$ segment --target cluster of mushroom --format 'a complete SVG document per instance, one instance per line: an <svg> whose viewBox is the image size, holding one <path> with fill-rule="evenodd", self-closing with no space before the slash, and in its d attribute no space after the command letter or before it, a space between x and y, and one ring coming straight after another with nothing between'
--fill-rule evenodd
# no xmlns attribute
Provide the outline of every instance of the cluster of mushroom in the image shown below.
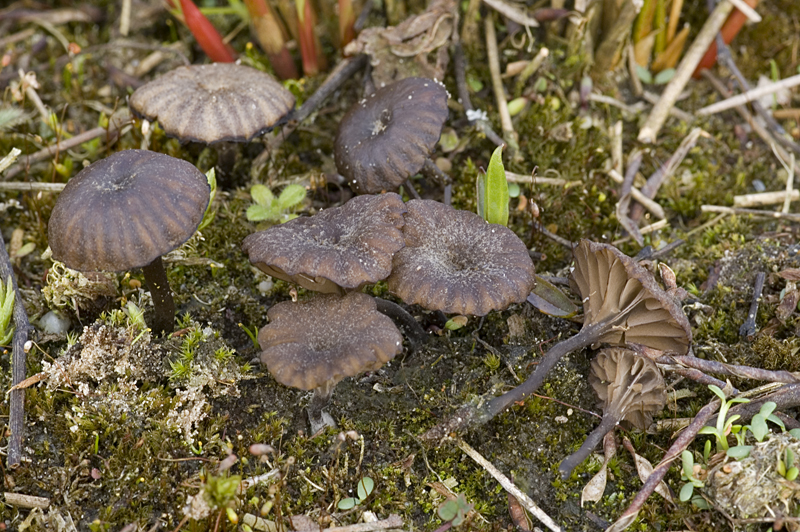
<svg viewBox="0 0 800 532"><path fill-rule="evenodd" d="M362 286L385 279L389 290L408 304L418 304L430 310L481 316L525 300L534 285L534 267L524 243L506 227L487 223L478 216L431 200L412 200L405 204L397 193L357 196L343 205L291 221L248 236L242 244L252 263L268 274L311 290L328 293L302 302L280 302L268 311L270 323L259 332L263 363L281 384L316 392L308 410L313 430L329 424L322 410L336 383L342 378L378 368L402 351L402 337L394 323L380 312L396 316L400 307L358 292Z"/></svg>

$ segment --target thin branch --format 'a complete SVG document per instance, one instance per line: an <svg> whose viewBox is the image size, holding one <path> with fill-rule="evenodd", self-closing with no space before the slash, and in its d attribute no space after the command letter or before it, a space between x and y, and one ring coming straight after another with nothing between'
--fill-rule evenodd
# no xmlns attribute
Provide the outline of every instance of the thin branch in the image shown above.
<svg viewBox="0 0 800 532"><path fill-rule="evenodd" d="M750 209L711 205L701 205L701 212L710 212L740 215L751 215L759 217L763 217L788 220L795 222L800 222L800 214L787 213Z"/></svg>
<svg viewBox="0 0 800 532"><path fill-rule="evenodd" d="M696 112L697 115L702 116L714 114L729 109L752 102L763 96L769 95L784 89L791 88L800 85L800 74L776 82L772 82L767 84L750 90L746 92L705 107Z"/></svg>

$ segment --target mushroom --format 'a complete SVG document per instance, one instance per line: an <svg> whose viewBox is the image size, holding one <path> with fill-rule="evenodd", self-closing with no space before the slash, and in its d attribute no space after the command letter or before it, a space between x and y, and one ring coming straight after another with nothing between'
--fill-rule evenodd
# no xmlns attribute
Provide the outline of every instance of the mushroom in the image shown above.
<svg viewBox="0 0 800 532"><path fill-rule="evenodd" d="M448 94L442 83L429 79L412 77L403 79L382 88L353 106L342 119L335 142L335 160L338 171L344 176L355 192L372 194L396 190L402 183L425 167L426 171L435 174L437 178L449 181L429 158L440 136L442 127L448 114L447 102Z"/></svg>
<svg viewBox="0 0 800 532"><path fill-rule="evenodd" d="M83 169L68 182L55 204L49 221L48 236L53 258L64 263L70 268L81 271L123 271L141 267L153 298L155 313L151 326L156 333L173 331L175 307L160 256L182 245L195 231L201 222L209 202L210 188L205 176L190 163L162 154L140 150L127 150L118 152Z"/></svg>
<svg viewBox="0 0 800 532"><path fill-rule="evenodd" d="M342 294L386 278L392 270L392 256L405 245L402 231L406 206L396 192L379 195L366 195L353 198L341 206L322 211L310 217L300 217L246 237L242 246L253 264L269 275L317 292ZM377 299L378 310L390 317L408 334L414 348L427 340L428 336L418 323L402 307L388 300Z"/></svg>
<svg viewBox="0 0 800 532"><path fill-rule="evenodd" d="M395 254L392 272L387 281L388 289L408 304L418 304L430 310L482 316L493 310L506 309L510 304L524 302L535 284L535 268L524 243L507 227L488 223L474 213L458 210L433 200L411 200L406 205L407 211L403 228L406 246Z"/></svg>
<svg viewBox="0 0 800 532"><path fill-rule="evenodd" d="M215 63L211 64L183 66L169 72L137 89L129 98L130 107L136 115L152 120L157 120L168 135L176 137L182 142L193 141L210 144L224 141L247 142L286 121L295 103L294 96L270 75L249 67L232 63Z"/></svg>
<svg viewBox="0 0 800 532"><path fill-rule="evenodd" d="M402 351L402 336L391 320L377 311L374 299L362 293L352 292L342 296L334 294L318 295L308 300L297 302L286 301L273 306L267 311L270 323L259 331L258 339L262 349L261 360L276 380L282 384L304 390L315 390L308 407L309 419L313 434L326 425L334 426L332 419L322 411L331 396L335 385L344 378L380 368Z"/></svg>
<svg viewBox="0 0 800 532"><path fill-rule="evenodd" d="M403 214L406 208L400 196L394 192L382 195L356 196L343 205L322 211L310 217L300 217L246 237L242 246L253 264L271 276L294 283L311 290L328 293L343 293L386 278L391 271L393 255L405 245L401 228L404 223Z"/></svg>
<svg viewBox="0 0 800 532"><path fill-rule="evenodd" d="M601 350L591 363L591 372L588 380L603 403L603 417L601 423L586 439L579 450L568 457L560 464L559 469L563 478L568 478L575 466L582 463L608 432L622 421L640 430L645 430L652 421L652 414L662 410L666 402L665 384L660 371L655 363L629 349L616 347Z"/></svg>
<svg viewBox="0 0 800 532"><path fill-rule="evenodd" d="M592 344L603 342L620 345L630 342L661 350L683 354L687 352L692 337L689 323L679 304L659 286L649 271L611 245L582 240L574 250L575 266L572 276L572 284L581 294L585 314L583 326L579 333L554 345L540 361L535 370L526 381L510 391L479 406L465 405L449 418L424 434L423 439L433 441L472 424L486 422L515 402L523 401L541 385L549 372L564 355Z"/></svg>

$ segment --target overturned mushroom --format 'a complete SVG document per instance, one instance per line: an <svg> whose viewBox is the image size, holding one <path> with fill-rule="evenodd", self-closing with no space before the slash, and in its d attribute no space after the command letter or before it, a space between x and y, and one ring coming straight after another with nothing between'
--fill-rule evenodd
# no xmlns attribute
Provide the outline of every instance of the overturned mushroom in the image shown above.
<svg viewBox="0 0 800 532"><path fill-rule="evenodd" d="M162 154L140 150L125 150L92 164L70 179L53 208L48 227L48 239L54 258L79 271L123 271L141 267L153 298L155 315L151 326L156 333L173 331L175 309L161 256L178 247L191 237L201 222L209 202L210 188L205 176L190 163Z"/></svg>
<svg viewBox="0 0 800 532"><path fill-rule="evenodd" d="M618 423L625 422L640 430L645 430L652 421L652 414L662 410L666 402L665 384L662 376L656 364L631 350L617 347L602 350L592 362L589 381L603 404L603 417L601 423L586 439L579 450L568 457L560 464L559 469L563 478L568 478L573 469L585 459L599 443Z"/></svg>
<svg viewBox="0 0 800 532"><path fill-rule="evenodd" d="M393 255L405 245L401 229L404 223L403 214L406 208L400 196L394 193L355 197L343 205L322 211L311 217L301 217L246 237L242 245L252 263L271 276L298 284L308 289L328 293L343 293L345 289L355 289L367 283L374 283L387 277L391 271Z"/></svg>
<svg viewBox="0 0 800 532"><path fill-rule="evenodd" d="M270 323L260 330L258 337L262 350L261 359L275 379L282 384L304 390L314 390L314 395L308 407L309 418L313 433L332 423L332 419L323 412L335 385L344 378L380 368L402 350L402 336L391 320L377 311L374 299L364 294L354 292L343 296L332 294L320 295L306 301L278 303L268 310Z"/></svg>
<svg viewBox="0 0 800 532"><path fill-rule="evenodd" d="M294 96L270 75L252 68L231 63L215 63L204 65L193 65L180 67L142 86L130 96L129 103L134 113L150 120L157 120L167 134L176 137L183 142L194 141L208 144L226 141L245 142L272 129L286 120L295 103Z"/></svg>
<svg viewBox="0 0 800 532"><path fill-rule="evenodd" d="M396 190L405 180L419 172L425 166L427 171L436 173L435 164L428 159L441 135L441 130L448 113L447 102L448 94L442 83L424 78L406 78L378 90L352 107L341 121L335 143L335 159L338 170L346 179L355 192L372 194Z"/></svg>
<svg viewBox="0 0 800 532"><path fill-rule="evenodd" d="M649 271L611 245L582 240L574 250L575 262L572 285L580 291L585 313L584 324L579 333L553 346L540 361L535 370L525 382L503 395L492 399L481 406L465 405L449 418L423 435L424 440L433 441L473 424L486 422L515 402L524 400L537 390L553 367L564 355L592 344L603 342L621 345L630 342L661 350L683 354L687 352L692 337L689 323L679 304L660 287Z"/></svg>
<svg viewBox="0 0 800 532"><path fill-rule="evenodd" d="M535 283L534 266L524 243L510 230L504 226L488 223L474 213L459 210L431 200L412 200L406 204L407 210L403 230L406 246L395 254L392 273L387 280L388 289L408 304L418 304L426 308L445 312L483 316L494 310L506 309L510 304L524 302Z"/></svg>

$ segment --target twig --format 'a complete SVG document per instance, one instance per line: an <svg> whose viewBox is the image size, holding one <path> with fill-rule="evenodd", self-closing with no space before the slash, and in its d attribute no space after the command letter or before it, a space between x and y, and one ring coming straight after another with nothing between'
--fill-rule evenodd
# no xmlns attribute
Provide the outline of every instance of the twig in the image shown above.
<svg viewBox="0 0 800 532"><path fill-rule="evenodd" d="M578 180L570 181L560 178L550 178L531 175L518 174L506 170L506 178L508 182L520 183L536 185L542 185L563 186L565 187L574 186L582 183Z"/></svg>
<svg viewBox="0 0 800 532"><path fill-rule="evenodd" d="M620 185L624 180L621 175L624 168L623 153L623 124L622 120L617 120L614 125L609 127L609 132L611 148L611 170L615 172L619 180L615 178L613 179Z"/></svg>
<svg viewBox="0 0 800 532"><path fill-rule="evenodd" d="M25 508L30 509L34 508L47 509L50 505L50 498L40 497L25 494L10 492L5 492L4 495L5 502L10 505L20 508Z"/></svg>
<svg viewBox="0 0 800 532"><path fill-rule="evenodd" d="M662 229L668 226L669 224L668 220L662 219L650 224L642 227L638 229L638 230L641 235L645 235ZM613 245L617 246L622 243L627 242L631 237L630 235L628 236L613 242Z"/></svg>
<svg viewBox="0 0 800 532"><path fill-rule="evenodd" d="M730 410L730 415L740 414L745 422L760 411L762 405L766 402L770 401L776 403L776 410L783 410L800 406L800 384L792 383L783 386L773 393L751 401L737 405ZM800 426L796 419L790 418L796 424ZM787 428L790 428L787 424Z"/></svg>
<svg viewBox="0 0 800 532"><path fill-rule="evenodd" d="M736 110L758 136L768 145L777 144L774 149L779 154L781 159L785 161L791 160L789 154L786 150L777 140L775 136L758 121L754 119L751 114L744 105L734 107ZM731 94L722 82L707 69L702 71L703 76L722 96L727 97ZM800 174L797 163L795 163L795 172Z"/></svg>
<svg viewBox="0 0 800 532"><path fill-rule="evenodd" d="M402 518L396 514L391 514L388 518L381 520L368 523L360 523L339 527L335 527L324 529L328 532L370 532L389 529L402 528L404 525Z"/></svg>
<svg viewBox="0 0 800 532"><path fill-rule="evenodd" d="M766 95L772 94L775 92L800 85L800 74L782 80L764 85L750 90L744 93L728 98L724 100L700 109L696 114L703 116L717 113L737 106L746 104Z"/></svg>
<svg viewBox="0 0 800 532"><path fill-rule="evenodd" d="M525 12L513 5L502 0L483 0L484 3L505 17L523 26L534 27L538 27L539 23L535 18L528 16ZM486 17L490 19L494 17Z"/></svg>
<svg viewBox="0 0 800 532"><path fill-rule="evenodd" d="M131 6L132 2L131 0L122 0L122 4L120 18L120 28L119 30L121 35L127 37L130 27Z"/></svg>
<svg viewBox="0 0 800 532"><path fill-rule="evenodd" d="M52 183L30 182L0 182L0 191L35 191L58 192L62 191L65 186L63 183Z"/></svg>
<svg viewBox="0 0 800 532"><path fill-rule="evenodd" d="M790 160L788 163L781 158L776 149L776 145L772 145L773 152L779 160L787 173L784 202L781 211L783 213L788 213L791 201L792 201L792 193L796 191L794 189L795 165L795 153L790 153Z"/></svg>
<svg viewBox="0 0 800 532"><path fill-rule="evenodd" d="M12 345L12 386L16 386L26 378L26 353L25 346L28 341L29 332L33 329L29 322L22 296L14 275L11 261L6 249L4 240L0 231L0 277L4 280L11 279L12 287L16 294L13 315L15 330ZM7 464L9 469L15 469L20 465L22 456L22 444L25 423L24 402L25 391L21 389L16 389L9 392L10 398L9 425L11 432L9 439L7 455Z"/></svg>
<svg viewBox="0 0 800 532"><path fill-rule="evenodd" d="M629 218L629 209L631 198L631 190L633 186L633 180L641 165L643 157L641 150L634 149L629 158L628 165L620 190L620 196L615 209L617 218L620 224L637 243L639 246L643 246L643 237L635 221Z"/></svg>
<svg viewBox="0 0 800 532"><path fill-rule="evenodd" d="M655 467L642 488L637 494L629 506L615 522L605 532L620 532L632 524L646 501L659 485L668 471L673 461L679 458L681 454L695 438L700 430L720 407L720 400L714 400L700 410L694 419L678 437L669 449L660 463Z"/></svg>
<svg viewBox="0 0 800 532"><path fill-rule="evenodd" d="M662 207L656 202L643 194L640 190L635 187L631 186L630 192L632 197L641 204L646 209L659 219L664 219L666 216ZM623 176L619 174L616 170L612 169L607 172L607 174L610 178L619 184L623 184L624 180Z"/></svg>
<svg viewBox="0 0 800 532"><path fill-rule="evenodd" d="M729 376L769 382L792 383L800 383L800 378L796 375L784 370L769 370L747 366L729 364L717 361L703 359L696 357L684 355L663 355L655 361L660 364L675 364L700 370L706 372Z"/></svg>
<svg viewBox="0 0 800 532"><path fill-rule="evenodd" d="M734 196L733 201L734 207L753 207L779 204L787 201L797 201L800 197L800 191L793 189L789 195L784 191L777 191L749 194Z"/></svg>
<svg viewBox="0 0 800 532"><path fill-rule="evenodd" d="M756 23L761 22L762 18L752 7L742 0L729 0L733 5L752 22Z"/></svg>
<svg viewBox="0 0 800 532"><path fill-rule="evenodd" d="M755 279L754 290L747 318L741 326L739 330L739 336L751 340L757 331L756 317L763 290L766 274L763 272L758 272ZM780 382L797 382L797 378L792 380Z"/></svg>
<svg viewBox="0 0 800 532"><path fill-rule="evenodd" d="M710 15L692 44L686 52L678 67L672 79L663 92L660 99L654 106L645 124L640 130L638 137L639 142L654 143L657 135L667 118L669 111L674 105L704 54L734 7L728 0L722 0Z"/></svg>
<svg viewBox="0 0 800 532"><path fill-rule="evenodd" d="M561 245L565 247L571 251L578 245L551 232L542 224L536 220L532 220L532 226L536 231L541 233L548 238Z"/></svg>
<svg viewBox="0 0 800 532"><path fill-rule="evenodd" d="M494 92L498 108L498 112L504 137L508 143L511 150L515 153L518 149L516 136L511 119L505 94L505 90L502 81L496 35L494 25L495 21L494 16L486 16L485 23L486 43L489 67Z"/></svg>
<svg viewBox="0 0 800 532"><path fill-rule="evenodd" d="M786 213L751 209L739 208L711 205L701 205L701 212L712 212L728 214L745 215L751 215L759 217L763 217L788 220L796 222L800 222L800 214Z"/></svg>
<svg viewBox="0 0 800 532"><path fill-rule="evenodd" d="M16 165L8 170L2 177L2 179L9 179L21 172L28 169L32 164L53 156L57 156L60 152L64 151L99 137L104 134L108 134L107 142L110 143L115 141L120 131L128 123L122 121L110 120L108 128L101 127L97 127L66 140L62 140L53 145L48 146L30 155L23 156L21 161Z"/></svg>
<svg viewBox="0 0 800 532"><path fill-rule="evenodd" d="M669 114L678 119L690 123L694 122L694 117L690 114L674 106L670 109ZM659 96L649 91L644 90L642 94L643 99L651 104L655 104L659 101Z"/></svg>
<svg viewBox="0 0 800 532"><path fill-rule="evenodd" d="M498 470L495 466L468 444L459 438L455 441L458 447L496 479L507 492L517 498L534 517L551 530L555 532L561 532L561 527L541 509L536 504L529 496L516 487L512 481Z"/></svg>
<svg viewBox="0 0 800 532"><path fill-rule="evenodd" d="M644 110L647 105L641 102L634 105L629 105L614 98L602 94L594 93L589 93L589 100L593 102L608 104L621 109L631 114L637 114Z"/></svg>

